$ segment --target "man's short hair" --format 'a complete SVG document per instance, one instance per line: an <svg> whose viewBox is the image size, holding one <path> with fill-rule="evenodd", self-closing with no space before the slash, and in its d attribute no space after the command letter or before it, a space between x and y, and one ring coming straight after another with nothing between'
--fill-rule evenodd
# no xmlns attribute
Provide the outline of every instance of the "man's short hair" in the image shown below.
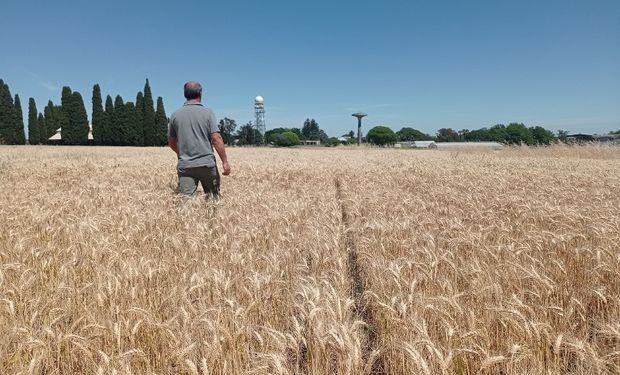
<svg viewBox="0 0 620 375"><path fill-rule="evenodd" d="M202 87L199 82L193 81L189 81L185 83L184 88L184 95L187 100L191 100L200 98L202 94Z"/></svg>

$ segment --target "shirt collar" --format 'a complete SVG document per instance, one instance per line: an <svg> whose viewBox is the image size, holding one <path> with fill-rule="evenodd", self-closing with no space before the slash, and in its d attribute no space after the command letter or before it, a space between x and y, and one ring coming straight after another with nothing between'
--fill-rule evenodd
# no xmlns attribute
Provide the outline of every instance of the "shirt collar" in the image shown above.
<svg viewBox="0 0 620 375"><path fill-rule="evenodd" d="M184 103L184 106L191 105L201 105L203 104L199 101L195 100L189 100Z"/></svg>

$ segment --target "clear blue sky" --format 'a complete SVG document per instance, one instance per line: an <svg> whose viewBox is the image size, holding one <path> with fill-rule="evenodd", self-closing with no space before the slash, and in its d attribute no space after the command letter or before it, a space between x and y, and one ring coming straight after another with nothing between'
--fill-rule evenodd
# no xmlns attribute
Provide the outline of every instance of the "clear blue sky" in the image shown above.
<svg viewBox="0 0 620 375"><path fill-rule="evenodd" d="M368 112L363 128L385 124L397 130L406 125L431 133L442 127L471 129L516 121L553 129L598 133L620 129L620 0L609 0L343 1L199 1L171 2L110 0L106 1L7 1L2 4L0 75L22 99L25 115L28 97L34 97L40 110L49 98L58 103L61 86L67 85L83 94L89 114L93 83L99 83L104 94L119 94L132 102L148 76L155 96L163 96L169 114L183 103L182 86L187 79L199 80L205 88L207 106L213 108L217 116L234 118L239 125L253 119L253 99L257 94L265 97L267 128L302 125L305 117L315 118L329 135L339 135L356 127L355 111Z"/></svg>

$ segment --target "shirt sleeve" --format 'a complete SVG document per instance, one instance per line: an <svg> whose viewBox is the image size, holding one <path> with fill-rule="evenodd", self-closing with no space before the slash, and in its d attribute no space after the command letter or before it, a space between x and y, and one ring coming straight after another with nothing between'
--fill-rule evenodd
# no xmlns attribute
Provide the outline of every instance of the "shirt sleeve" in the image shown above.
<svg viewBox="0 0 620 375"><path fill-rule="evenodd" d="M177 138L177 133L176 129L174 125L174 119L171 117L169 121L168 128L168 137L171 138Z"/></svg>
<svg viewBox="0 0 620 375"><path fill-rule="evenodd" d="M211 111L210 110L209 121L209 126L208 130L209 134L213 133L218 132L220 131L218 125L217 120L215 114Z"/></svg>

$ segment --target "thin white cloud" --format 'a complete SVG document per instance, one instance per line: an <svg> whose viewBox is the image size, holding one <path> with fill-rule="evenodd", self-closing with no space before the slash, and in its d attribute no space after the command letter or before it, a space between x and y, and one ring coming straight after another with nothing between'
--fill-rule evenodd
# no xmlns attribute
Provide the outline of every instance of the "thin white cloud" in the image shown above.
<svg viewBox="0 0 620 375"><path fill-rule="evenodd" d="M61 88L57 85L50 81L45 81L40 84L49 91L53 91L55 92L60 90Z"/></svg>

